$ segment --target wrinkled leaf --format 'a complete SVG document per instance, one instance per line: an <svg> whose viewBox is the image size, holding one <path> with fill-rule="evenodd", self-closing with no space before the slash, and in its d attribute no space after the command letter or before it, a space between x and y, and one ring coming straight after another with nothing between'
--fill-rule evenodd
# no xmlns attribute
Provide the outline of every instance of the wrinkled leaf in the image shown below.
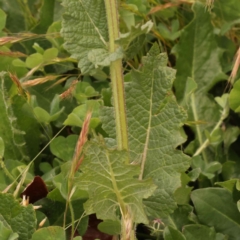
<svg viewBox="0 0 240 240"><path fill-rule="evenodd" d="M129 143L131 162L142 163L143 178L152 178L158 187L153 196L144 201L147 207L148 214L155 217L164 217L170 213L177 206L172 195L181 184L179 172L185 171L188 167L189 162L189 158L180 151L174 149L186 140L180 134L179 128L186 119L186 114L184 110L177 105L175 98L171 90L175 72L166 66L167 58L165 54L160 54L157 45L154 45L148 54L143 60L143 68L139 71L132 71L132 81L126 84L126 97L127 115L129 139Z"/></svg>
<svg viewBox="0 0 240 240"><path fill-rule="evenodd" d="M78 65L81 70L83 74L91 72L95 69L94 64L89 60L88 55L91 50L100 49L107 54L108 45L107 47L108 35L106 15L104 1L100 0L91 0L87 1L81 0L64 0L63 4L65 11L63 16L62 27L61 33L65 40L65 48L72 54L71 56L79 61Z"/></svg>
<svg viewBox="0 0 240 240"><path fill-rule="evenodd" d="M119 211L119 207L121 207L123 212L130 211L133 220L138 223L148 223L142 203L142 199L150 196L156 188L150 179L139 181L136 177L139 173L139 169L137 166L125 164L127 155L126 152L123 152L115 150L109 150L104 146L98 146L96 143L92 142L87 144L85 151L85 157L80 169L83 173L78 179L78 187L88 191L89 198L84 205L87 214L96 213L98 219L118 220L118 216L117 211Z"/></svg>
<svg viewBox="0 0 240 240"><path fill-rule="evenodd" d="M32 205L29 205L25 207L20 205L18 201L14 199L13 195L0 193L0 212L6 221L11 227L13 231L19 235L19 240L27 240L31 239L31 237L36 227L36 221L35 210L34 210Z"/></svg>

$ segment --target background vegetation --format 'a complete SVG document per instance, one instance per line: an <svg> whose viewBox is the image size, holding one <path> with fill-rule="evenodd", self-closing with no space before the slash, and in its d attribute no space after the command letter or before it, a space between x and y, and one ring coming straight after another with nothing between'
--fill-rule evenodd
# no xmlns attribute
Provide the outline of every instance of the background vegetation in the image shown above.
<svg viewBox="0 0 240 240"><path fill-rule="evenodd" d="M238 239L240 235L240 160L239 138L240 86L238 67L240 63L240 0L171 0L122 0L116 2L112 0L36 0L32 1L14 0L2 1L0 3L0 133L0 235L2 240L75 239L112 239L118 236L122 239L209 240ZM32 204L42 207L35 211Z"/></svg>

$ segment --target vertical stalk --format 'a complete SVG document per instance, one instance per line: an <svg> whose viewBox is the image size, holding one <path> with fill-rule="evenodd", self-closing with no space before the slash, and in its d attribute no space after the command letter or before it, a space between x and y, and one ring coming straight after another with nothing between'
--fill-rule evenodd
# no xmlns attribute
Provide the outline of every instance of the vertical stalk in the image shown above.
<svg viewBox="0 0 240 240"><path fill-rule="evenodd" d="M110 73L112 85L113 101L115 115L117 146L118 149L121 150L123 149L128 150L128 140L127 129L126 112L125 103L124 82L122 70L122 60L118 59L110 64ZM105 0L105 4L107 17L109 36L109 52L111 53L115 52L118 47L115 43L115 40L119 38L119 30L118 7L117 0ZM122 240L131 240L135 239L133 230L132 229L133 224L132 220L131 215L127 210L127 206L124 204L120 204L120 208L122 216L121 237ZM129 163L129 159L126 159L126 163Z"/></svg>
<svg viewBox="0 0 240 240"><path fill-rule="evenodd" d="M126 119L125 99L124 88L124 82L122 70L122 63L121 58L111 63L110 67L110 71L112 86L113 97L113 101L115 113L116 132L117 140L117 146L119 150L123 149L128 150L127 122ZM105 4L108 24L109 38L109 53L115 52L118 47L115 43L115 41L119 36L118 15L118 11L117 0L105 0Z"/></svg>

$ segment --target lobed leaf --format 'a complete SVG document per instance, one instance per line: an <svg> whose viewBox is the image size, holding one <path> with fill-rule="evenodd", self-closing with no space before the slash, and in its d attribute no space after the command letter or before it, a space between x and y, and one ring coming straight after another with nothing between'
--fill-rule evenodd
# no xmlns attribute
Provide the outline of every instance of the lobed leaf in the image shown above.
<svg viewBox="0 0 240 240"><path fill-rule="evenodd" d="M186 119L186 114L184 110L178 106L175 98L171 90L175 71L167 67L166 68L167 58L165 54L159 54L159 47L155 44L147 55L143 60L143 68L139 71L132 71L132 81L126 84L126 99L127 113L129 144L131 161L141 163L143 178L152 178L158 187L153 196L144 201L147 207L147 211L150 216L158 218L166 217L176 206L173 194L177 188L181 186L180 176L180 172L185 171L189 165L189 158L180 151L174 149L185 140L180 134L179 128Z"/></svg>
<svg viewBox="0 0 240 240"><path fill-rule="evenodd" d="M78 179L78 184L81 189L88 190L89 198L84 205L87 214L95 213L97 214L97 218L105 220L117 220L120 206L122 212L129 208L133 219L137 223L148 223L144 210L142 202L142 199L150 196L154 191L156 187L155 186L150 179L139 181L136 177L139 173L139 169L137 166L125 164L127 155L125 151L109 150L103 145L99 145L95 142L91 142L86 145L85 152L85 158L81 167L83 173Z"/></svg>

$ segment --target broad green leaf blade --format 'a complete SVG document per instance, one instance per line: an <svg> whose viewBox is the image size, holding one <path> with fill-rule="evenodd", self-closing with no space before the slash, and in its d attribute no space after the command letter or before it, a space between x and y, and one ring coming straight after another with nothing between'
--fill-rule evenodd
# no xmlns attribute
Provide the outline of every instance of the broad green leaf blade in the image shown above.
<svg viewBox="0 0 240 240"><path fill-rule="evenodd" d="M240 235L240 214L235 203L233 201L231 193L227 189L213 188L206 188L204 189L200 189L193 191L192 195L191 197L195 207L199 221L202 223L215 228L217 232L219 232L228 235L230 240L238 239Z"/></svg>
<svg viewBox="0 0 240 240"><path fill-rule="evenodd" d="M220 51L217 46L217 42L216 42L212 24L211 23L211 18L210 14L206 9L204 5L196 1L193 6L193 10L195 16L193 20L189 25L184 28L179 41L178 45L175 46L174 52L177 56L177 72L176 76L175 85L176 95L178 99L182 99L184 96L184 92L186 84L188 77L191 77L196 83L198 87L196 92L207 92L219 79L222 73L220 62Z"/></svg>
<svg viewBox="0 0 240 240"><path fill-rule="evenodd" d="M183 234L179 231L171 227L166 227L164 230L163 235L164 233L164 240L186 240L186 239Z"/></svg>
<svg viewBox="0 0 240 240"><path fill-rule="evenodd" d="M126 83L126 99L129 142L130 153L132 162L141 163L142 165L143 178L152 178L158 187L153 196L144 201L147 207L148 214L155 218L166 217L177 206L173 198L173 194L177 188L181 186L180 176L180 172L185 171L189 165L189 158L180 151L176 150L177 146L184 142L185 139L180 135L180 127L186 119L186 112L180 107L179 107L171 90L175 72L166 66L167 62L167 58L165 54L159 54L159 47L155 44L147 55L143 60L143 68L139 71L132 72L132 82Z"/></svg>
<svg viewBox="0 0 240 240"><path fill-rule="evenodd" d="M207 226L202 225L198 224L193 224L195 225L188 225L183 228L183 232L186 239L187 240L201 240L205 239L210 240L216 240L216 233L214 229L215 228L210 228Z"/></svg>
<svg viewBox="0 0 240 240"><path fill-rule="evenodd" d="M50 145L50 149L53 154L64 161L71 161L73 158L76 145L76 144L78 137L77 135L70 135L66 138L65 138L62 136L58 136L58 137L53 139Z"/></svg>
<svg viewBox="0 0 240 240"><path fill-rule="evenodd" d="M9 102L8 101L9 97L7 91L5 87L5 73L1 71L0 78L0 108L1 116L0 133L0 137L3 139L5 147L4 153L4 157L7 159L22 160L29 160L28 156L27 155L27 150L25 145L26 143L24 137L25 133L21 128L20 129L18 124L12 108ZM7 80L11 81L10 79Z"/></svg>
<svg viewBox="0 0 240 240"><path fill-rule="evenodd" d="M17 233L13 233L13 232L10 225L9 225L3 217L4 216L0 215L0 239L3 240L17 240L19 236Z"/></svg>
<svg viewBox="0 0 240 240"><path fill-rule="evenodd" d="M35 210L34 210L32 205L29 205L25 207L20 205L18 201L14 199L13 195L0 193L0 213L11 227L13 231L19 235L19 240L27 240L31 239L31 237L36 227L36 222L37 222L35 214Z"/></svg>
<svg viewBox="0 0 240 240"><path fill-rule="evenodd" d="M240 21L240 2L235 0L227 0L229 1L221 0L218 0L214 1L214 6L213 10L217 17L223 21L230 24L239 23Z"/></svg>
<svg viewBox="0 0 240 240"><path fill-rule="evenodd" d="M74 109L68 116L66 120L64 122L65 125L75 126L82 127L85 117L88 111L92 111L92 116L90 122L90 128L96 128L99 124L100 123L99 116L99 109L101 105L101 102L94 100L87 100L86 103L79 106L75 108Z"/></svg>
<svg viewBox="0 0 240 240"><path fill-rule="evenodd" d="M89 60L88 55L90 51L98 49L107 53L107 49L108 35L105 7L104 1L100 0L64 0L63 5L65 9L65 12L63 16L62 29L61 33L65 40L65 48L71 53L73 57L80 61L78 65L81 70L83 74L91 71L95 69L94 64Z"/></svg>
<svg viewBox="0 0 240 240"><path fill-rule="evenodd" d="M34 234L33 233L32 240L43 240L41 239L48 240L57 240L55 239L62 240L66 240L66 236L65 231L62 227L56 226L51 226L37 230Z"/></svg>
<svg viewBox="0 0 240 240"><path fill-rule="evenodd" d="M1 8L0 11L0 30L1 30L5 27L6 21L6 14Z"/></svg>
<svg viewBox="0 0 240 240"><path fill-rule="evenodd" d="M85 152L85 157L80 169L83 173L78 179L78 186L84 190L88 190L89 198L85 205L86 214L97 213L97 218L105 220L118 220L118 215L119 207L121 207L121 211L126 211L126 209L130 210L133 220L137 223L148 223L143 207L142 199L150 196L154 191L156 187L150 179L141 181L139 181L136 177L139 173L139 167L135 165L125 165L127 154L125 151L109 150L103 145L99 146L95 142L91 142L86 145Z"/></svg>
<svg viewBox="0 0 240 240"><path fill-rule="evenodd" d="M219 80L226 79L226 77L222 72L220 61L221 52L217 45L216 36L214 33L214 27L212 26L210 13L206 9L204 5L199 2L195 2L193 5L194 19L183 30L179 42L175 47L174 52L177 57L177 61L176 65L177 69L176 79L174 83L176 92L177 99L181 102L183 101L188 87L188 79L191 78L197 85L195 92L189 100L189 121L198 122L202 122L205 124L197 125L193 128L196 132L196 142L202 144L205 137L202 133L206 128L212 130L212 126L219 120L221 112L220 113L221 108L217 104L208 92ZM196 151L195 147L192 151Z"/></svg>
<svg viewBox="0 0 240 240"><path fill-rule="evenodd" d="M240 96L239 98L240 90L240 80L238 80L234 85L229 96L229 102L230 108L236 112L240 112Z"/></svg>
<svg viewBox="0 0 240 240"><path fill-rule="evenodd" d="M101 232L106 233L110 235L117 235L121 233L121 225L120 221L117 221L108 220L101 222L98 224L98 228Z"/></svg>

